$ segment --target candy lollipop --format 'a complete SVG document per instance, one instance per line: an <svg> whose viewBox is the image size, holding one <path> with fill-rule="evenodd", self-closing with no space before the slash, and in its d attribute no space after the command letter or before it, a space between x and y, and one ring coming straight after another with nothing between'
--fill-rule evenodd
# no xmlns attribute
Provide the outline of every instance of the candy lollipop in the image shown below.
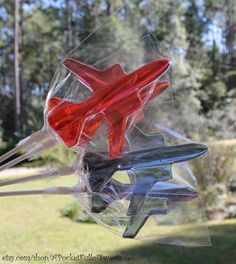
<svg viewBox="0 0 236 264"><path fill-rule="evenodd" d="M149 216L168 213L168 207L167 202L171 201L180 202L190 201L198 196L197 190L183 184L175 184L168 181L172 179L171 167L174 163L185 162L203 155L208 151L206 145L190 143L181 145L169 146L162 144L156 147L139 150L125 153L121 156L113 160L105 158L103 154L91 153L87 152L83 158L82 165L85 171L85 175L88 175L88 186L79 184L73 187L55 187L42 190L15 191L11 192L0 192L0 196L23 195L48 194L72 194L77 196L81 193L86 193L90 200L90 209L91 213L99 214L104 211L113 203L117 200L125 199L129 201L129 207L126 213L127 217L127 227L122 237L134 238L145 223ZM73 166L52 171L45 172L38 175L2 182L0 186L5 186L22 182L59 175L68 175L76 171L76 166L82 167L76 161ZM112 178L113 174L117 171L122 171L127 170L131 183L129 184L124 184ZM152 136L152 141L156 137L157 142L161 140L161 135Z"/></svg>
<svg viewBox="0 0 236 264"><path fill-rule="evenodd" d="M56 97L49 98L47 102L47 109L45 119L47 124L42 130L19 142L16 148L7 153L0 158L0 162L2 162L21 150L26 150L25 154L1 166L0 171L10 167L41 152L46 149L50 148L56 144L58 139L62 140L67 147L71 148L77 146L85 147L88 142L94 137L98 128L104 123L105 119L109 121L110 156L113 158L123 153L124 147L127 118L139 110L142 110L146 102L161 94L169 85L168 81L162 82L156 82L169 68L170 63L168 59L155 61L144 66L130 74L125 74L121 66L117 64L112 66L108 69L101 71L95 69L88 65L72 59L67 59L61 64L65 67L72 73L84 84L93 91L92 97L81 103L77 103Z"/></svg>
<svg viewBox="0 0 236 264"><path fill-rule="evenodd" d="M119 63L103 71L99 71L78 61L68 59L62 63L71 71L76 74L79 80L84 83L87 87L93 91L93 96L84 102L77 104L63 100L54 97L49 100L49 104L53 110L49 113L48 120L50 126L60 137L68 147L72 147L78 144L84 146L85 143L93 137L99 127L107 120L109 127L110 157L113 158L122 154L124 149L126 126L129 116L143 108L146 101L162 93L168 86L168 82L155 84L154 93L151 93L153 82L166 72L170 64L169 60L159 60L148 64L135 71L130 74L126 74Z"/></svg>
<svg viewBox="0 0 236 264"><path fill-rule="evenodd" d="M126 216L131 216L123 236L132 238L136 236L139 231L150 215L167 213L167 200L184 201L190 200L198 196L197 191L190 189L186 186L174 185L164 182L172 179L172 165L176 163L183 162L196 158L205 154L208 150L205 145L192 143L183 145L167 146L164 144L154 147L125 153L121 157L111 160L105 158L100 154L86 153L84 160L84 165L88 172L88 179L90 191L99 193L91 196L92 212L100 212L106 209L113 199L121 199L127 196L130 201ZM132 184L119 185L111 179L114 173L123 170L127 170ZM161 135L157 135L157 140L160 140Z"/></svg>
<svg viewBox="0 0 236 264"><path fill-rule="evenodd" d="M44 112L44 124L43 128L22 141L12 150L0 157L0 163L4 162L20 151L24 151L24 154L0 166L0 171L10 167L24 160L28 159L57 144L63 144L77 153L77 157L73 164L64 168L53 168L35 175L0 182L0 187L46 178L68 176L75 173L79 178L79 183L72 187L51 187L46 189L0 192L0 196L31 195L41 194L62 195L73 195L85 210L89 214L99 223L112 229L118 228L124 238L133 238L138 237L145 227L146 221L161 215L167 216L172 214L177 204L184 204L196 200L199 195L195 178L187 162L192 161L204 155L207 151L207 146L191 142L186 144L166 141L162 129L152 135L143 133L145 127L150 128L158 117L155 109L153 117L149 116L149 108L157 97L164 95L169 85L165 75L170 67L170 60L164 56L158 57L155 44L150 38L141 38L141 45L136 41L131 43L128 39L118 38L117 43L108 44L107 50L102 43L98 44L99 38L104 39L99 32L87 47L86 41L80 46L79 53L73 51L62 61L54 78L46 100ZM125 183L115 178L116 172L128 175L129 182ZM128 16L126 7L121 16L125 21ZM101 134L101 130L108 125L108 133ZM101 145L96 141L100 136L104 140ZM135 51L137 60L130 56ZM153 47L151 53L146 47ZM124 42L124 50L119 46ZM160 105L158 112L164 111ZM172 130L172 135L177 134Z"/></svg>

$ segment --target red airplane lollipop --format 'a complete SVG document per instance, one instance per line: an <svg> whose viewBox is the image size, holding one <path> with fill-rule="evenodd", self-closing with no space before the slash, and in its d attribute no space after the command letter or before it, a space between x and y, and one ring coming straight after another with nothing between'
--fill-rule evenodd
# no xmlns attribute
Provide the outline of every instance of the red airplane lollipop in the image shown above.
<svg viewBox="0 0 236 264"><path fill-rule="evenodd" d="M121 65L116 64L102 72L90 66L73 59L66 59L63 63L67 68L75 74L80 81L93 91L93 95L87 100L81 103L75 103L55 97L51 98L48 103L51 110L48 117L48 122L50 126L59 136L68 147L72 147L76 145L84 146L95 134L97 129L106 121L108 121L109 127L110 157L114 158L122 154L124 150L126 127L129 116L142 109L147 101L161 94L168 86L168 82L162 82L154 83L158 78L166 72L170 65L169 60L165 59L154 61L129 74L125 73Z"/></svg>
<svg viewBox="0 0 236 264"><path fill-rule="evenodd" d="M104 70L99 70L69 57L61 64L84 85L93 92L92 96L86 100L80 103L55 96L49 98L46 107L47 111L45 116L46 124L43 129L33 134L27 138L19 142L17 146L12 150L0 157L0 162L3 162L19 151L26 151L26 153L0 166L0 171L9 168L22 161L38 154L45 150L50 148L62 140L66 146L70 148L77 146L83 147L96 137L96 133L98 129L103 123L107 121L109 125L109 139L110 157L114 158L122 154L124 150L128 119L131 115L136 114L135 119L130 125L140 122L144 116L142 111L146 103L152 99L158 96L169 87L168 81L160 81L159 78L168 70L170 63L168 59L157 60L145 65L132 73L126 74L120 64L115 64Z"/></svg>

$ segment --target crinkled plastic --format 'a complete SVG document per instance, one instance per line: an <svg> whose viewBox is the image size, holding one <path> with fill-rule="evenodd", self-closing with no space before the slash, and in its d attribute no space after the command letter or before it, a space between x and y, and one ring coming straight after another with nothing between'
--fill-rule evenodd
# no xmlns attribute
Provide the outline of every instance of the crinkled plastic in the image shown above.
<svg viewBox="0 0 236 264"><path fill-rule="evenodd" d="M20 150L24 150L25 154L0 166L0 171L10 167L25 159L29 159L56 144L63 144L78 154L74 163L65 168L52 169L37 175L1 182L0 187L37 179L74 173L78 175L78 184L73 187L54 187L43 190L1 192L0 196L39 194L72 194L78 201L87 213L93 217L95 221L125 238L148 239L163 243L191 246L211 245L206 224L196 176L193 173L194 164L205 158L208 151L207 145L197 143L178 133L170 120L175 114L168 77L172 59L162 55L161 46L152 34L139 35L127 5L123 5L108 19L65 58L61 62L53 78L44 108L44 128L18 143L16 148L0 157L1 163ZM112 30L118 19L127 33Z"/></svg>

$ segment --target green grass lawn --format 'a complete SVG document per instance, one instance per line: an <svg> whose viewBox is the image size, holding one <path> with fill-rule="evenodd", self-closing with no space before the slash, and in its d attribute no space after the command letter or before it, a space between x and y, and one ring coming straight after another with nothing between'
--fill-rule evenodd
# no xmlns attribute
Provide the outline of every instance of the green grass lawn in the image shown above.
<svg viewBox="0 0 236 264"><path fill-rule="evenodd" d="M67 196L38 196L28 197L8 197L0 198L0 206L1 210L0 219L0 263L11 263L2 261L2 257L6 255L30 255L34 254L43 255L59 254L66 255L72 253L73 255L86 254L120 255L124 259L121 261L114 261L111 263L157 263L162 264L166 263L170 264L175 263L188 264L203 263L209 264L226 263L224 264L236 263L236 220L228 220L218 224L210 223L210 231L211 232L213 247L187 248L177 246L163 245L155 243L126 240L118 237L104 228L94 224L76 223L67 218L61 217L60 211L65 205L74 201L73 197ZM11 190L20 189L42 188L54 185L59 186L72 185L76 182L76 178L64 178L53 180L42 180L35 182L22 185L16 185L6 189Z"/></svg>

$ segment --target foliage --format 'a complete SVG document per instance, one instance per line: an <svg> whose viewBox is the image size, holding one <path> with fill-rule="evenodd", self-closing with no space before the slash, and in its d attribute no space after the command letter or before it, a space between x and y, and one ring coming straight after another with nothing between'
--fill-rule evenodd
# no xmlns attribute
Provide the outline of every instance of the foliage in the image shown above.
<svg viewBox="0 0 236 264"><path fill-rule="evenodd" d="M235 158L236 148L236 144L229 144L223 142L219 143L215 142L216 143L210 143L209 147L210 151L210 160L204 159L195 164L194 168L194 172L198 175L199 185L200 190L202 194L205 207L208 212L219 210L225 210L225 200L229 194L229 190L228 186L235 176L236 172L236 165ZM210 171L206 171L210 164L211 166Z"/></svg>
<svg viewBox="0 0 236 264"><path fill-rule="evenodd" d="M73 202L75 203L68 204L62 209L61 210L61 214L63 217L67 217L72 219L75 220L77 219L81 210L81 208L77 202Z"/></svg>
<svg viewBox="0 0 236 264"><path fill-rule="evenodd" d="M231 204L227 207L226 208L226 214L227 218L236 218L236 204Z"/></svg>
<svg viewBox="0 0 236 264"><path fill-rule="evenodd" d="M60 165L69 166L75 158L75 153L71 151L63 145L56 145L56 146L48 150L41 155L41 158L44 164L55 165Z"/></svg>
<svg viewBox="0 0 236 264"><path fill-rule="evenodd" d="M68 204L62 209L61 210L61 214L63 217L67 217L75 221L77 221L81 223L95 223L95 222L92 217L87 214L81 207L78 202L72 202L74 203Z"/></svg>
<svg viewBox="0 0 236 264"><path fill-rule="evenodd" d="M3 141L2 136L2 132L0 129L0 152L3 148L4 150L6 146L6 142Z"/></svg>
<svg viewBox="0 0 236 264"><path fill-rule="evenodd" d="M232 98L225 104L224 108L219 108L209 112L207 116L209 121L209 128L213 131L216 138L226 138L230 139L231 138L235 138L236 124L235 120L236 112L236 98Z"/></svg>

